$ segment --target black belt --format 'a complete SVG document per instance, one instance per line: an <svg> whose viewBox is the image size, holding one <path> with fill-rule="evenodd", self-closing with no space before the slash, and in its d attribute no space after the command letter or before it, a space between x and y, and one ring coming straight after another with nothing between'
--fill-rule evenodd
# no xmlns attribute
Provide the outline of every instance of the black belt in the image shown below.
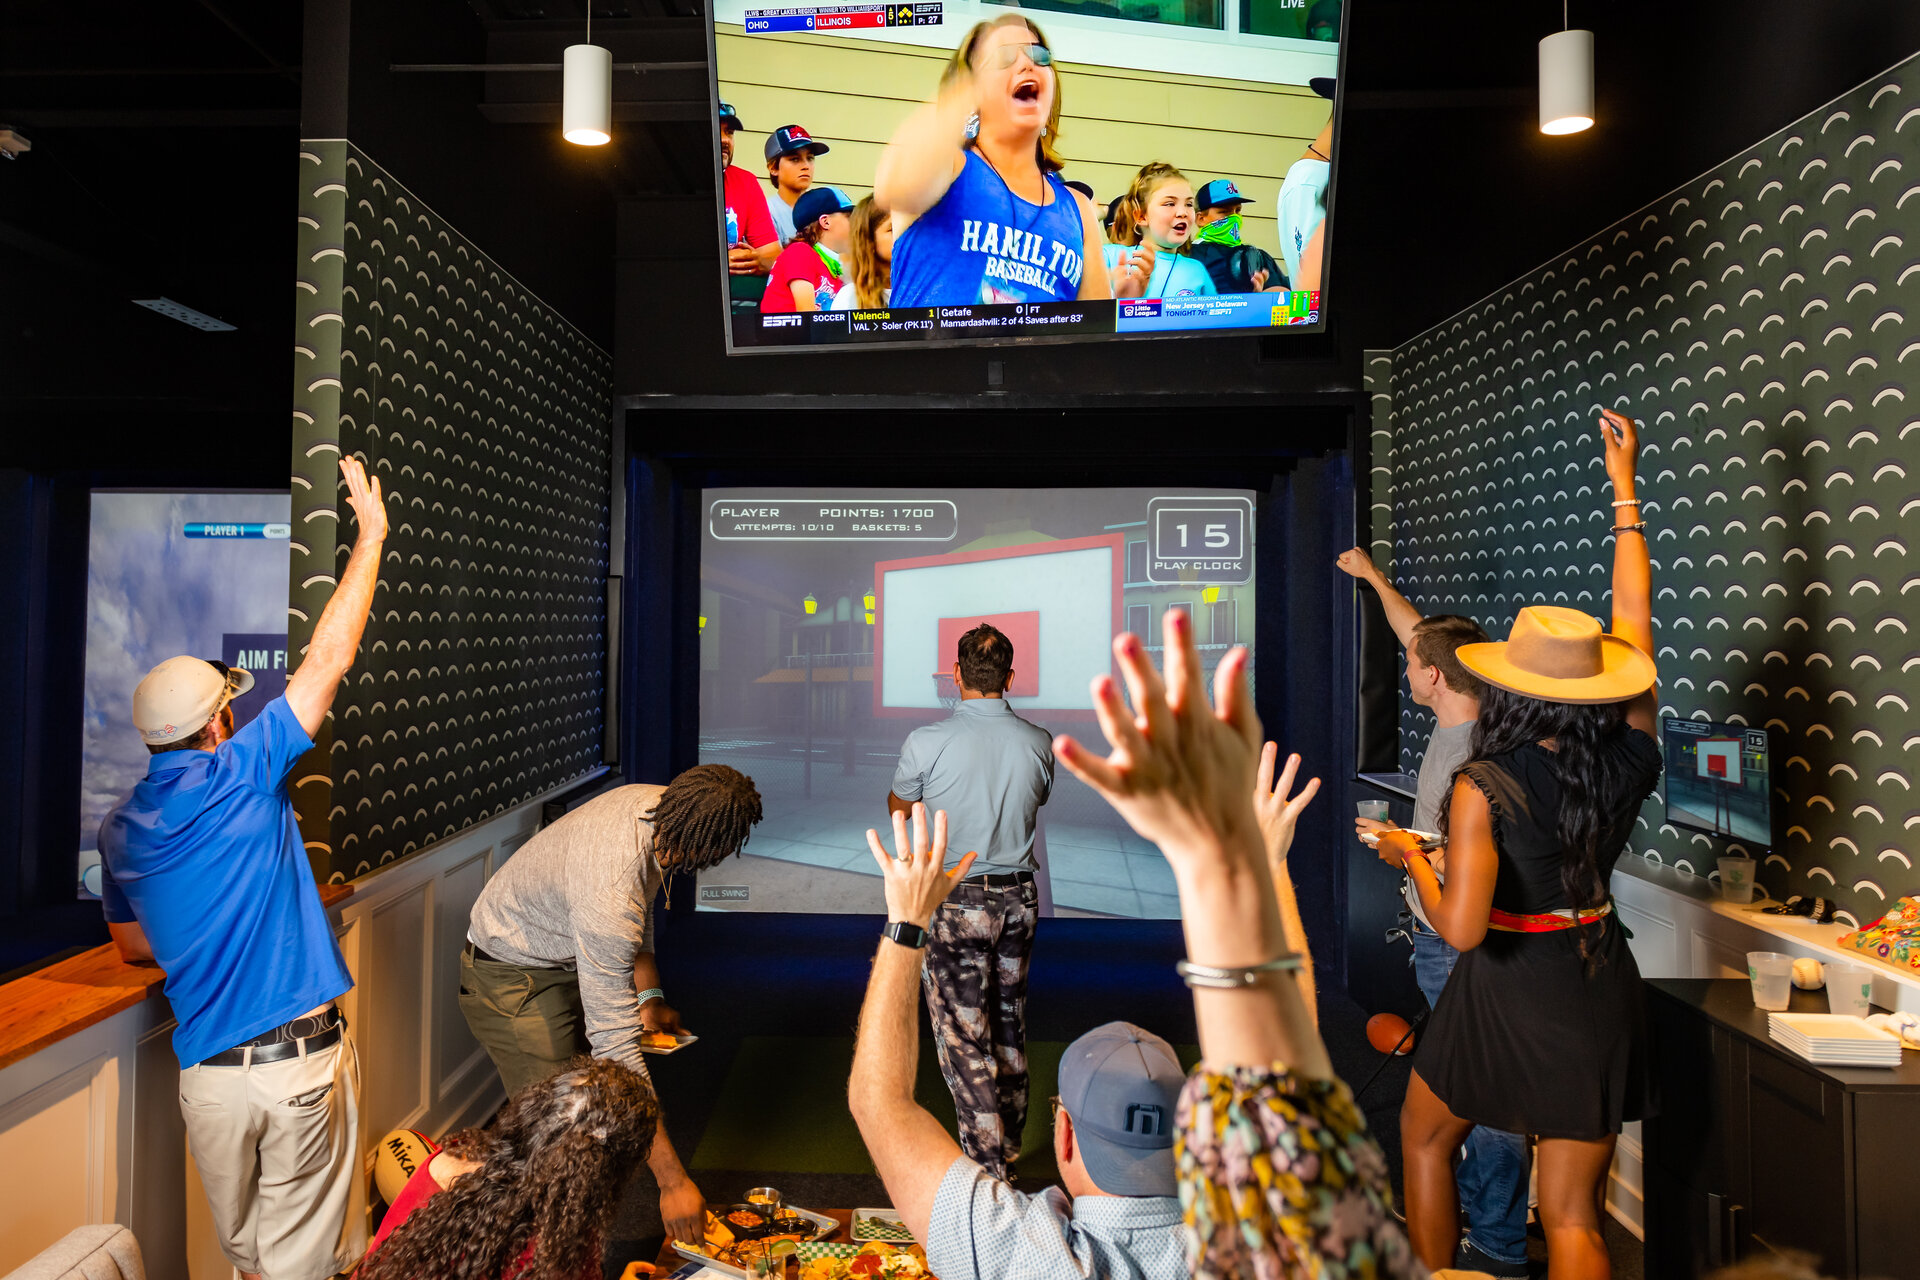
<svg viewBox="0 0 1920 1280"><path fill-rule="evenodd" d="M1033 872L1021 871L1013 873L985 873L968 877L963 883L991 888L1002 888L1034 884Z"/></svg>
<svg viewBox="0 0 1920 1280"><path fill-rule="evenodd" d="M464 950L468 956L474 959L486 961L493 963L505 964L510 962L502 961L486 952L470 940L465 943Z"/></svg>
<svg viewBox="0 0 1920 1280"><path fill-rule="evenodd" d="M344 1034L344 1020L336 1007L330 1006L322 1014L294 1019L245 1043L202 1060L198 1065L223 1067L266 1064L289 1060L327 1049L338 1043ZM322 1028L316 1031L306 1030L317 1023Z"/></svg>

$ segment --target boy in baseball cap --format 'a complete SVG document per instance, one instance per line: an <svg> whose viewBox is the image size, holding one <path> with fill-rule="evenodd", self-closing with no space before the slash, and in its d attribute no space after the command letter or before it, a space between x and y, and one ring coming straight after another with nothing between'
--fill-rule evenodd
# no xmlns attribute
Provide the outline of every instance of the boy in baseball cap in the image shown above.
<svg viewBox="0 0 1920 1280"><path fill-rule="evenodd" d="M840 188L824 185L808 189L793 206L796 236L775 261L761 305L763 315L830 309L834 295L844 284L846 272L843 257L850 249L850 214L856 203Z"/></svg>
<svg viewBox="0 0 1920 1280"><path fill-rule="evenodd" d="M779 231L780 242L783 247L791 243L796 233L797 219L794 208L797 201L813 184L814 157L825 154L831 149L827 145L815 141L804 127L796 124L778 127L765 142L765 156L770 184L774 192L766 202Z"/></svg>
<svg viewBox="0 0 1920 1280"><path fill-rule="evenodd" d="M1253 202L1230 179L1214 179L1202 184L1196 196L1197 232L1188 253L1206 269L1220 294L1280 291L1286 287L1287 280L1279 265L1267 252L1242 242L1242 207Z"/></svg>

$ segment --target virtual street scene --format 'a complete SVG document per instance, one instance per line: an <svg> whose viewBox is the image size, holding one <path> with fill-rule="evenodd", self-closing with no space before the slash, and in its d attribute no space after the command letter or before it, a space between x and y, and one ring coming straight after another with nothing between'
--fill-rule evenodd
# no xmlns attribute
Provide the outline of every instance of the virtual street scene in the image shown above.
<svg viewBox="0 0 1920 1280"><path fill-rule="evenodd" d="M1094 718L1088 682L1112 668L1110 640L1122 628L1143 636L1158 658L1158 618L1171 605L1189 611L1209 671L1234 644L1253 645L1255 495L1249 491L1148 490L783 490L707 490L700 594L700 761L727 764L754 778L766 813L742 854L701 875L701 909L870 913L883 910L878 873L864 839L867 828L888 829L887 799L907 734L951 715L961 699L951 675L958 638L977 623L992 622L1014 644L1011 708L1050 733L1071 732L1096 750L1108 749ZM1035 872L1042 915L1173 919L1180 913L1165 859L1062 767L1056 767L1052 796L1040 811Z"/></svg>
<svg viewBox="0 0 1920 1280"><path fill-rule="evenodd" d="M1665 717L1664 728L1667 820L1675 825L1724 836L1764 848L1772 846L1771 821L1770 760L1766 730Z"/></svg>
<svg viewBox="0 0 1920 1280"><path fill-rule="evenodd" d="M236 729L246 724L286 687L286 614L291 502L287 493L167 493L102 491L91 495L89 543L80 844L76 869L78 897L98 897L99 857L95 843L100 823L146 774L150 757L130 719L133 689L153 666L182 654L223 661L254 673L256 686L233 702Z"/></svg>

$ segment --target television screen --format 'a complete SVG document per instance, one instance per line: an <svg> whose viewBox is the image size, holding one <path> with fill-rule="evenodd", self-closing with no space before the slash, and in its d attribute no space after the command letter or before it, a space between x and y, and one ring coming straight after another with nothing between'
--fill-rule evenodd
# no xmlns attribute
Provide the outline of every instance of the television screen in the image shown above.
<svg viewBox="0 0 1920 1280"><path fill-rule="evenodd" d="M1722 836L1770 849L1771 845L1770 755L1767 730L1664 716L1666 820L1676 826Z"/></svg>
<svg viewBox="0 0 1920 1280"><path fill-rule="evenodd" d="M717 0L711 34L720 175L714 233L722 240L729 353L796 350L824 345L989 343L1318 330L1323 324L1343 0L1041 0L1018 7L963 0L839 0L797 6L769 0Z"/></svg>
<svg viewBox="0 0 1920 1280"><path fill-rule="evenodd" d="M899 489L871 490L726 489L706 491L700 575L700 760L731 765L756 780L765 813L743 853L702 874L697 895L703 909L874 913L885 908L864 832L889 828L888 798L908 733L952 715L961 697L952 676L959 636L980 621L994 623L1013 643L1012 710L1052 733L1069 731L1104 752L1088 686L1093 677L1112 670L1110 640L1124 628L1144 637L1158 659L1158 617L1172 604L1188 609L1209 669L1235 644L1253 645L1255 494L1249 491ZM1095 793L1057 766L1035 845L1042 915L1177 918L1172 877L1157 849L1136 837Z"/></svg>
<svg viewBox="0 0 1920 1280"><path fill-rule="evenodd" d="M287 493L176 493L95 491L91 496L82 750L82 809L77 871L79 897L99 896L97 833L102 820L147 772L150 755L131 721L131 696L137 683L159 662L183 654L222 661L254 673L256 685L233 703L236 727L246 723L285 688L291 498Z"/></svg>

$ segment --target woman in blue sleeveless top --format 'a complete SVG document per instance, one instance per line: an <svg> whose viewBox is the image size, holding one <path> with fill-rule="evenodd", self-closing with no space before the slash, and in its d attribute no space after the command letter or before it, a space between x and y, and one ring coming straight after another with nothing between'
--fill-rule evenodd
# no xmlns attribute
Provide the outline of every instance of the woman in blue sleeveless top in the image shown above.
<svg viewBox="0 0 1920 1280"><path fill-rule="evenodd" d="M1057 153L1060 110L1059 78L1043 34L1024 17L1011 13L971 28L943 74L938 99L909 116L884 151L876 175L874 200L891 212L895 236L891 305L895 308L1065 301L1113 296L1102 258L1100 227L1091 205L1062 183Z"/></svg>

